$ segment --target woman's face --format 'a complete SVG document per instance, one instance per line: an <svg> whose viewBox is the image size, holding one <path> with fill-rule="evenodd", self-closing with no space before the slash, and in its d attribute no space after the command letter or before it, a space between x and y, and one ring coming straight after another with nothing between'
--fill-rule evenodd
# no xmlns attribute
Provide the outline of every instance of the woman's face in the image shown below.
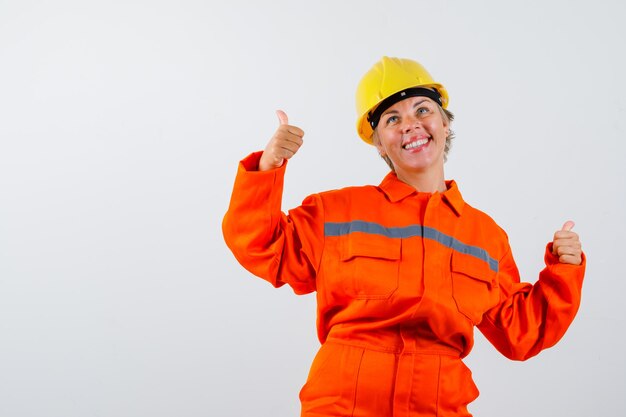
<svg viewBox="0 0 626 417"><path fill-rule="evenodd" d="M389 156L399 177L416 173L423 173L443 171L445 142L449 132L449 123L443 116L437 104L429 98L417 96L405 99L394 104L383 113L376 129L378 139L375 143L381 156Z"/></svg>

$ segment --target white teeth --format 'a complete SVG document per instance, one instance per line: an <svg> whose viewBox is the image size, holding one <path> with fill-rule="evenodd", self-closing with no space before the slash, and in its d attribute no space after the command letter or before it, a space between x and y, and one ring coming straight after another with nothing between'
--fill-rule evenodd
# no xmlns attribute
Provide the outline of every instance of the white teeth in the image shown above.
<svg viewBox="0 0 626 417"><path fill-rule="evenodd" d="M406 149L411 149L425 145L428 141L427 137L408 144L403 147Z"/></svg>

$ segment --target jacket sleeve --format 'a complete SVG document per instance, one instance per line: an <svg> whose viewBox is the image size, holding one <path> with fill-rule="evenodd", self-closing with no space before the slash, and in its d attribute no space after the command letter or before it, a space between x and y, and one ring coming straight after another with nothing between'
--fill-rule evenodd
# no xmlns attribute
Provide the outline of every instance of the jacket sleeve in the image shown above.
<svg viewBox="0 0 626 417"><path fill-rule="evenodd" d="M223 220L222 229L225 242L241 265L253 274L266 280L276 288L288 283L297 294L309 293L316 290L315 279L320 260L324 236L323 209L321 198L317 195L310 196L298 207L285 214L281 210L284 175L287 163L276 169L262 172L257 169L261 151L250 155L240 162L228 210Z"/></svg>
<svg viewBox="0 0 626 417"><path fill-rule="evenodd" d="M561 339L572 322L580 306L582 285L586 262L584 254L581 266L560 263L557 257L552 254L552 242L546 246L545 261L546 267L541 271L538 281L533 285L526 283L520 283L519 273L512 256L510 249L499 262L499 273L500 303L486 313L478 328L495 347L506 357L515 360L525 360L554 345Z"/></svg>

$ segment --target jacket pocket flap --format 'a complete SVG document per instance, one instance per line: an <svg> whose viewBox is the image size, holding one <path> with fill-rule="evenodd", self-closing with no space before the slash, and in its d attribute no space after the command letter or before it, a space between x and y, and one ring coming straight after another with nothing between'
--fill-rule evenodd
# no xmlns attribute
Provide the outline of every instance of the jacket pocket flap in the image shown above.
<svg viewBox="0 0 626 417"><path fill-rule="evenodd" d="M484 259L473 255L460 253L453 253L451 261L451 268L452 272L462 274L472 278L478 280L488 283L490 285L497 286L497 280L496 282L497 273L494 269L497 269L497 262L495 268L491 259L486 255Z"/></svg>
<svg viewBox="0 0 626 417"><path fill-rule="evenodd" d="M341 257L343 261L356 257L363 257L393 260L401 260L401 239L396 239L384 237L372 237L374 236L361 237L352 235L343 242L341 250Z"/></svg>

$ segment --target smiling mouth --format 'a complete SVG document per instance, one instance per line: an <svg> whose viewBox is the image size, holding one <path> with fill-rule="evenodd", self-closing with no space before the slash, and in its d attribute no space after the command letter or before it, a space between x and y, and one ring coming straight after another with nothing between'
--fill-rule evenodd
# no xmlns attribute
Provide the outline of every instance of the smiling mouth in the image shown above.
<svg viewBox="0 0 626 417"><path fill-rule="evenodd" d="M430 138L423 138L413 141L412 141L402 146L405 150L409 150L419 148L425 145L429 142Z"/></svg>

